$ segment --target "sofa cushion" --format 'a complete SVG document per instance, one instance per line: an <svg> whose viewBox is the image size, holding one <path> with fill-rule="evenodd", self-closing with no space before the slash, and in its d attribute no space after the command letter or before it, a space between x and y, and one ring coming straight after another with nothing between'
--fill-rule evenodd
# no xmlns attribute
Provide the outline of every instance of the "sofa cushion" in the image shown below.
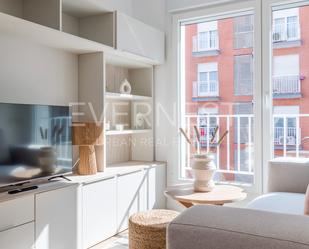
<svg viewBox="0 0 309 249"><path fill-rule="evenodd" d="M167 248L172 249L309 249L309 238L308 234L309 228L309 217L302 215L298 215L282 214L257 210L237 208L210 206L195 206L185 211L172 221L168 227L168 235Z"/></svg>
<svg viewBox="0 0 309 249"><path fill-rule="evenodd" d="M247 208L251 209L267 211L281 213L292 214L303 215L304 213L304 208L305 194L290 193L286 193L280 192L282 193L273 193L267 194L257 198L251 202L247 205Z"/></svg>
<svg viewBox="0 0 309 249"><path fill-rule="evenodd" d="M309 158L302 158L280 157L274 159L269 162L268 173L268 188L267 192L270 193L279 192L300 193L305 194L306 190L309 183Z"/></svg>

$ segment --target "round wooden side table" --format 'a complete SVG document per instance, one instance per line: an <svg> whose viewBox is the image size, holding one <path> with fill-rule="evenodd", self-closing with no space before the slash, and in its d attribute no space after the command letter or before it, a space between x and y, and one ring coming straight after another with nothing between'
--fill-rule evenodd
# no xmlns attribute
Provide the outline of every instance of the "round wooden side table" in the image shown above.
<svg viewBox="0 0 309 249"><path fill-rule="evenodd" d="M187 187L180 187L176 189L170 190L165 191L166 197L172 198L188 208L194 205L207 205L205 204L214 205L223 205L227 203L231 203L243 200L247 197L247 194L243 192L243 189L235 186L223 185L216 185L214 189L210 192L194 192L193 188Z"/></svg>

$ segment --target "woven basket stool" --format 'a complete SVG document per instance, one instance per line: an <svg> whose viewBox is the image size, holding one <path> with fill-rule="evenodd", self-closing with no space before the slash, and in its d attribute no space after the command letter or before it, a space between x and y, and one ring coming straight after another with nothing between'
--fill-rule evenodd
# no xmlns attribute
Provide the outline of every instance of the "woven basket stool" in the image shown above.
<svg viewBox="0 0 309 249"><path fill-rule="evenodd" d="M129 249L166 249L166 230L167 226L179 213L174 211L168 210L151 210L153 211L143 212L137 213L131 216L129 220Z"/></svg>

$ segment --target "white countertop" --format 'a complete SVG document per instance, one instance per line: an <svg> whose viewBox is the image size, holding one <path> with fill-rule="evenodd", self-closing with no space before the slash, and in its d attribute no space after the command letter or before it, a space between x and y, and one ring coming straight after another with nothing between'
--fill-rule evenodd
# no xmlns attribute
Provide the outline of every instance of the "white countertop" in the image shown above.
<svg viewBox="0 0 309 249"><path fill-rule="evenodd" d="M33 190L12 195L5 192L0 193L0 202L12 200L26 196L54 190L71 186L76 185L81 185L88 184L99 181L105 179L123 175L133 172L151 168L159 166L166 166L166 162L153 162L133 161L118 164L108 165L104 172L100 172L94 175L84 175L86 176L80 175L65 175L72 181L68 181L64 179L58 178L53 181L49 182L45 180L35 182L31 185L37 185L38 189Z"/></svg>

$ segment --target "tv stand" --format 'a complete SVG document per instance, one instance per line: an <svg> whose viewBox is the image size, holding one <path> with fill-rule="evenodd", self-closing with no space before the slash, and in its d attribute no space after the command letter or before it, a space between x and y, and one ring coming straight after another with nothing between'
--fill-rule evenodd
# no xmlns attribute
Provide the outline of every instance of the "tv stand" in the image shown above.
<svg viewBox="0 0 309 249"><path fill-rule="evenodd" d="M61 178L68 181L72 181L72 180L63 175L58 175L60 176L54 176L49 178L48 181L51 181L58 178Z"/></svg>

